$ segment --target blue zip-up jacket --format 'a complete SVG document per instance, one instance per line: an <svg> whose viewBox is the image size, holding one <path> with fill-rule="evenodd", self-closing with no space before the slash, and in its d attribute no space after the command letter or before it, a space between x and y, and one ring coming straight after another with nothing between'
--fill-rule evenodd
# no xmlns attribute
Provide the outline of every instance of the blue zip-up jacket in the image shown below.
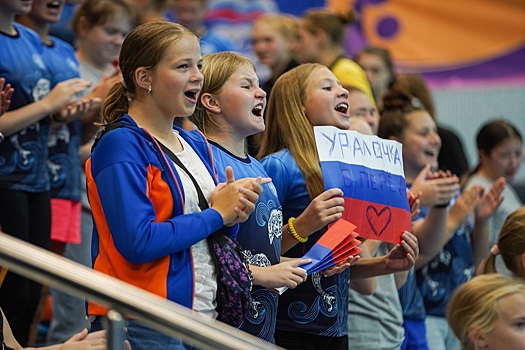
<svg viewBox="0 0 525 350"><path fill-rule="evenodd" d="M88 195L94 219L92 250L94 269L135 285L192 309L195 290L194 285L195 269L190 247L203 239L222 227L224 232L235 237L239 226L223 227L223 219L217 211L210 208L201 212L182 215L184 210L184 190L175 166L161 150L155 140L148 132L141 128L126 114L117 121L123 126L106 133L98 142L86 165ZM174 127L198 154L215 181L217 178L209 145L203 135L197 131L188 132ZM107 309L90 303L88 313L94 315L104 315Z"/></svg>

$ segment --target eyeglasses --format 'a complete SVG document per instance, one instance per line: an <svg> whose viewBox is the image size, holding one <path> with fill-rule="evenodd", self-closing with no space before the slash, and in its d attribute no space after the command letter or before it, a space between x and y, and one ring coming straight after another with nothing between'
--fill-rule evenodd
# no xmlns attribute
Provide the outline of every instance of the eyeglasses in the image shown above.
<svg viewBox="0 0 525 350"><path fill-rule="evenodd" d="M376 117L377 112L376 108L372 108L368 109L364 108L361 108L356 111L355 111L349 116L354 117L358 117L365 118L368 116Z"/></svg>
<svg viewBox="0 0 525 350"><path fill-rule="evenodd" d="M493 153L490 158L494 160L504 162L508 162L513 158L518 162L522 161L524 157L524 149L517 151L508 151L500 153Z"/></svg>

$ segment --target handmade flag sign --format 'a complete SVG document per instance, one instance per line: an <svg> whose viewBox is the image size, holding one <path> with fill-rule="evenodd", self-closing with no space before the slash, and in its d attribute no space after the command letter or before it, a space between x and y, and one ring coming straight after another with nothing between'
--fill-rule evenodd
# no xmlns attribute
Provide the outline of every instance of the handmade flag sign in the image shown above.
<svg viewBox="0 0 525 350"><path fill-rule="evenodd" d="M339 219L327 230L315 244L303 257L305 259L312 259L310 263L300 266L309 274L321 271L333 266L343 261L351 256L357 256L363 249L358 246L361 242L355 238L359 235L355 230L357 226L343 219Z"/></svg>
<svg viewBox="0 0 525 350"><path fill-rule="evenodd" d="M398 244L401 240L402 233L411 228L411 216L406 191L402 157L402 145L397 141L382 139L376 136L361 134L355 131L343 130L330 126L315 126L314 130L317 147L320 159L325 188L340 188L344 193L345 200L343 218L355 224L360 236Z"/></svg>
<svg viewBox="0 0 525 350"><path fill-rule="evenodd" d="M351 256L357 256L363 249L359 247L360 241L355 238L359 235L354 231L357 226L343 219L339 219L328 229L307 253L301 259L312 259L310 263L300 266L309 274L321 271L333 266L343 261ZM288 287L282 287L275 290L281 295Z"/></svg>

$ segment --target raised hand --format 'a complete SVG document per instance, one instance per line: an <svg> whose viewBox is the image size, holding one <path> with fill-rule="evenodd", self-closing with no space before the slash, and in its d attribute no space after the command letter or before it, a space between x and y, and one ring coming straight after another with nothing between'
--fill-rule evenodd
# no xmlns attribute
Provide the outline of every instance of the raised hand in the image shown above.
<svg viewBox="0 0 525 350"><path fill-rule="evenodd" d="M420 212L420 202L421 192L418 192L415 196L408 188L406 191L409 203L409 204L411 215L412 220L414 220Z"/></svg>
<svg viewBox="0 0 525 350"><path fill-rule="evenodd" d="M442 205L446 205L457 193L459 189L459 178L448 171L448 172L439 171L434 173L430 171L430 164L427 164L414 180L411 187L412 193L417 193L421 192L420 201L420 205L424 207L429 207Z"/></svg>
<svg viewBox="0 0 525 350"><path fill-rule="evenodd" d="M48 114L53 115L56 113L58 113L72 101L74 96L82 92L87 88L91 86L91 82L87 80L79 78L68 79L57 84L42 101L45 103L45 107L47 110Z"/></svg>
<svg viewBox="0 0 525 350"><path fill-rule="evenodd" d="M413 267L417 258L419 254L418 240L412 233L405 231L402 236L402 240L401 243L392 248L388 254L384 257L386 269L391 272L395 272L406 271Z"/></svg>
<svg viewBox="0 0 525 350"><path fill-rule="evenodd" d="M447 220L447 227L449 232L455 231L459 226L477 206L483 195L484 190L482 186L474 186L469 189L463 192L461 195L456 201L450 210Z"/></svg>
<svg viewBox="0 0 525 350"><path fill-rule="evenodd" d="M102 78L96 85L90 93L88 97L94 97L105 98L108 94L110 90L114 85L122 80L122 76L120 70L117 66L117 69L111 74Z"/></svg>
<svg viewBox="0 0 525 350"><path fill-rule="evenodd" d="M295 229L305 237L316 232L327 225L341 218L344 210L344 202L342 189L337 188L333 188L323 192L315 198L301 214L297 218L294 223Z"/></svg>
<svg viewBox="0 0 525 350"><path fill-rule="evenodd" d="M272 180L268 178L246 178L236 181L234 175L232 167L228 166L225 171L226 178L226 182L218 185L212 193L210 207L218 211L223 218L224 224L230 226L236 223L246 221L249 216L254 210L260 194L262 190L261 184L267 183Z"/></svg>
<svg viewBox="0 0 525 350"><path fill-rule="evenodd" d="M61 124L65 124L83 116L83 115L92 111L100 108L102 103L102 99L98 98L80 98L66 104L59 112L53 115L52 120L55 123Z"/></svg>
<svg viewBox="0 0 525 350"><path fill-rule="evenodd" d="M502 203L505 198L501 195L506 185L505 177L499 177L493 184L489 191L483 196L477 205L475 209L476 219L478 221L485 221L489 219L494 213Z"/></svg>
<svg viewBox="0 0 525 350"><path fill-rule="evenodd" d="M11 102L11 97L14 91L14 90L11 86L11 84L5 84L5 78L0 78L0 116L7 111Z"/></svg>

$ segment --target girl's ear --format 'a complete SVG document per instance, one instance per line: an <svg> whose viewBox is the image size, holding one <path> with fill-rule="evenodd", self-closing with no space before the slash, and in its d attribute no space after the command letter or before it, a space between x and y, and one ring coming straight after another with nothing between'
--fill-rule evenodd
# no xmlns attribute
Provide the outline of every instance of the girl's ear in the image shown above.
<svg viewBox="0 0 525 350"><path fill-rule="evenodd" d="M88 24L87 18L83 16L79 17L79 18L77 26L78 35L81 39L86 33L87 35L86 31L89 29Z"/></svg>
<svg viewBox="0 0 525 350"><path fill-rule="evenodd" d="M488 154L484 151L480 149L478 149L478 155L480 164L485 163L486 163L486 161L490 159L490 154Z"/></svg>
<svg viewBox="0 0 525 350"><path fill-rule="evenodd" d="M134 74L136 83L138 87L143 89L147 91L148 87L152 85L152 81L151 72L147 69L143 67L140 67L135 70Z"/></svg>
<svg viewBox="0 0 525 350"><path fill-rule="evenodd" d="M392 135L388 137L389 140L393 140L396 141L401 142L399 138Z"/></svg>
<svg viewBox="0 0 525 350"><path fill-rule="evenodd" d="M487 344L486 335L481 332L480 332L478 327L474 326L470 326L468 329L468 336L475 349L481 349L486 348Z"/></svg>
<svg viewBox="0 0 525 350"><path fill-rule="evenodd" d="M200 100L203 105L206 109L212 113L216 114L220 114L221 113L221 109L219 101L211 94L209 93L204 93L200 96Z"/></svg>

